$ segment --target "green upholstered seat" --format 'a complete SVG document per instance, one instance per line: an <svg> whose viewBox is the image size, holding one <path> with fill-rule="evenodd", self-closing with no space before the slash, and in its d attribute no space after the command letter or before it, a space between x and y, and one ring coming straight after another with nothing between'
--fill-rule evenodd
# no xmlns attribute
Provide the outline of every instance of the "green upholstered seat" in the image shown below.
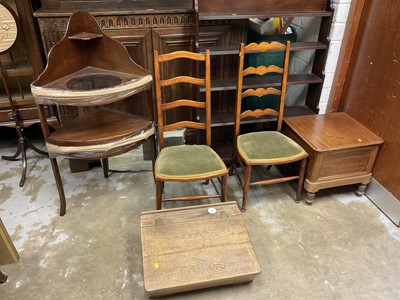
<svg viewBox="0 0 400 300"><path fill-rule="evenodd" d="M196 180L209 177L223 176L227 174L227 169L224 163L217 153L210 147L205 145L204 145L181 145L177 146L165 147L159 154L156 160L155 169L155 178L160 179L177 180L185 178L190 181L191 179Z"/></svg>
<svg viewBox="0 0 400 300"><path fill-rule="evenodd" d="M272 165L275 163L281 163L287 157L287 163L295 161L307 157L307 154L304 149L295 142L280 132L274 131L265 131L261 132L254 132L238 136L237 143L238 151L243 160L248 164L261 164Z"/></svg>

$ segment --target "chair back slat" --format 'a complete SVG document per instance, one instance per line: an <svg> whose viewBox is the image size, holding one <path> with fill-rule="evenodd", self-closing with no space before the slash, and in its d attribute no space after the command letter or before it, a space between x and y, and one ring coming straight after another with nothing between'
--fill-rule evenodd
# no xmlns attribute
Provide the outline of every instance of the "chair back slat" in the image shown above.
<svg viewBox="0 0 400 300"><path fill-rule="evenodd" d="M198 61L206 61L206 56L207 55L198 53L187 51L176 51L174 52L168 53L160 55L159 56L159 62L164 62L172 60L179 58L185 58Z"/></svg>
<svg viewBox="0 0 400 300"><path fill-rule="evenodd" d="M185 99L180 99L182 100L177 100L173 102L163 104L162 107L162 108L165 112L165 110L173 109L179 107L188 107L201 108L205 108L206 106L207 105L203 102L201 102Z"/></svg>
<svg viewBox="0 0 400 300"><path fill-rule="evenodd" d="M245 51L246 53L257 52L279 51L285 51L286 49L286 45L278 42L272 42L270 43L266 42L262 42L258 44L256 43L252 43L245 46Z"/></svg>
<svg viewBox="0 0 400 300"><path fill-rule="evenodd" d="M241 120L251 117L258 118L265 116L271 116L276 118L277 122L277 131L281 131L283 118L289 63L290 41L288 41L284 44L277 42L267 43L269 42L263 42L259 44L253 43L245 46L242 42L239 51L239 60L237 86L237 91L235 111L235 141L240 133ZM245 66L245 56L254 53L260 53L275 52L278 51L284 52L283 61L283 67L277 66L273 64L268 65L250 66ZM279 74L277 75L281 77L280 85L279 83L280 90L267 84L267 80L264 81L260 80L260 86L256 88L243 88L243 81L245 77L264 76L268 76L269 73ZM243 104L243 101L246 97L248 102L254 99L249 98L251 95L257 99L267 95L275 95L279 97L277 107L270 107L262 109L259 107L254 109L248 108Z"/></svg>
<svg viewBox="0 0 400 300"><path fill-rule="evenodd" d="M240 116L242 120L243 119L250 117L254 117L257 118L268 115L278 117L279 114L278 111L268 108L267 109L261 110L262 109L248 110L244 111Z"/></svg>
<svg viewBox="0 0 400 300"><path fill-rule="evenodd" d="M259 88L255 90L253 89L249 89L242 92L242 98L244 98L250 96L254 96L261 97L267 95L276 95L280 96L282 92L279 90L275 88L270 87L266 89L264 88Z"/></svg>
<svg viewBox="0 0 400 300"><path fill-rule="evenodd" d="M199 85L205 85L205 79L197 78L189 76L180 76L172 78L169 79L161 80L161 87L174 85L180 83L187 83Z"/></svg>
<svg viewBox="0 0 400 300"><path fill-rule="evenodd" d="M189 128L201 130L205 130L206 134L206 144L211 147L211 91L210 68L210 53L208 49L204 54L185 51L180 51L164 54L158 54L157 50L154 53L154 72L156 92L157 115L158 127L158 138L160 150L164 147L164 132L182 128ZM203 86L205 89L204 97L198 97L197 93L193 91L192 99L164 99L165 95L163 94L165 87L174 87L183 84L188 84L195 87ZM204 110L205 119L180 120L175 122L166 122L165 113L174 109L182 108L184 107L194 108L197 110ZM179 75L174 74L176 70L171 67L175 59L185 59L190 61L190 63L196 63L200 66L204 66L203 72L199 71L202 76L196 74L198 77L179 74ZM176 76L167 78L162 78L160 65L164 62L169 62L171 69L170 73ZM196 98L205 98L200 100ZM167 77L167 74L162 74Z"/></svg>
<svg viewBox="0 0 400 300"><path fill-rule="evenodd" d="M181 128L190 128L203 130L206 129L206 125L203 123L191 121L179 121L181 122L176 122L171 124L165 125L164 126L164 131L169 131Z"/></svg>
<svg viewBox="0 0 400 300"><path fill-rule="evenodd" d="M243 72L243 76L252 75L265 75L269 73L277 73L282 74L284 69L274 65L270 65L271 66L247 67Z"/></svg>

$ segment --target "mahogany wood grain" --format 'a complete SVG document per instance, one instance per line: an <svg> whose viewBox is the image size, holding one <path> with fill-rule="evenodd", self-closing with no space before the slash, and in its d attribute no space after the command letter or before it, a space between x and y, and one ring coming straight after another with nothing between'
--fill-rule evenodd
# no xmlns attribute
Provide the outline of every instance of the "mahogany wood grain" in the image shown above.
<svg viewBox="0 0 400 300"><path fill-rule="evenodd" d="M153 122L146 117L127 114L105 109L98 108L86 112L72 122L63 126L52 133L47 137L47 141L53 144L61 146L72 146L95 145L99 145L138 134L144 130L149 130L152 126Z"/></svg>
<svg viewBox="0 0 400 300"><path fill-rule="evenodd" d="M135 75L142 76L150 74L130 59L121 64L121 57L127 57L128 53L125 47L120 43L108 37L103 32L94 20L88 21L83 13L77 13L73 15L74 20L69 22L67 31L63 39L53 47L51 52L48 57L48 63L45 70L33 84L35 86L41 87L81 70L89 66L95 68L116 71L124 73L130 73L133 69ZM88 33L93 37L87 40ZM96 49L102 49L105 51L96 51ZM82 31L87 32L83 37ZM79 37L82 42L77 40Z"/></svg>
<svg viewBox="0 0 400 300"><path fill-rule="evenodd" d="M104 176L108 178L108 165L106 158L124 153L150 140L152 149L152 161L154 166L155 155L154 118L151 92L147 92L147 114L140 116L110 108L104 105L117 102L143 90L149 90L152 78L150 72L135 63L124 46L119 42L111 38L101 30L93 16L85 12L77 12L71 16L65 36L49 52L47 66L39 78L32 83L31 87L38 109L40 119L60 199L60 216L66 214L66 199L56 157L62 155L68 158L86 159L102 159ZM46 118L45 104L53 103L71 106L82 112L78 117L63 123L61 127L51 131Z"/></svg>

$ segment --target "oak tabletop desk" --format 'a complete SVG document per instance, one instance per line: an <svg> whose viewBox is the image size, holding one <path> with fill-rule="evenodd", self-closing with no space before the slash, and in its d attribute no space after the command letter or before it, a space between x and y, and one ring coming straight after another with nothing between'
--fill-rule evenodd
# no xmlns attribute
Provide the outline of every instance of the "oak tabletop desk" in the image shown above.
<svg viewBox="0 0 400 300"><path fill-rule="evenodd" d="M252 281L261 271L240 212L236 202L219 203L153 211L142 213L140 218L142 246L144 281L145 289L150 296L161 296L181 292L222 285L233 284Z"/></svg>

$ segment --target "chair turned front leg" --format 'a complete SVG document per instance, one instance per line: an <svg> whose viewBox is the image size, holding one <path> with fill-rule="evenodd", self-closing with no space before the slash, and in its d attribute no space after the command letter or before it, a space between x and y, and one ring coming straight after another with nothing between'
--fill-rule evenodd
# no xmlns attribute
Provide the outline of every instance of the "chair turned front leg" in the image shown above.
<svg viewBox="0 0 400 300"><path fill-rule="evenodd" d="M246 211L246 207L248 194L250 184L251 174L251 167L252 166L248 165L245 168L245 175L243 187L243 191L242 206L241 211L244 212Z"/></svg>
<svg viewBox="0 0 400 300"><path fill-rule="evenodd" d="M221 178L221 202L226 202L227 200L227 176L226 175L222 177Z"/></svg>
<svg viewBox="0 0 400 300"><path fill-rule="evenodd" d="M156 181L156 209L159 210L162 208L162 197L164 186L164 182L160 181Z"/></svg>
<svg viewBox="0 0 400 300"><path fill-rule="evenodd" d="M60 216L64 216L66 212L66 203L64 191L63 186L57 161L55 158L50 158L50 160L53 172L55 179L58 192L60 201Z"/></svg>
<svg viewBox="0 0 400 300"><path fill-rule="evenodd" d="M298 203L300 202L300 198L302 189L303 187L305 175L306 164L307 158L306 158L302 160L300 164L299 174L298 185L297 189L295 202Z"/></svg>

